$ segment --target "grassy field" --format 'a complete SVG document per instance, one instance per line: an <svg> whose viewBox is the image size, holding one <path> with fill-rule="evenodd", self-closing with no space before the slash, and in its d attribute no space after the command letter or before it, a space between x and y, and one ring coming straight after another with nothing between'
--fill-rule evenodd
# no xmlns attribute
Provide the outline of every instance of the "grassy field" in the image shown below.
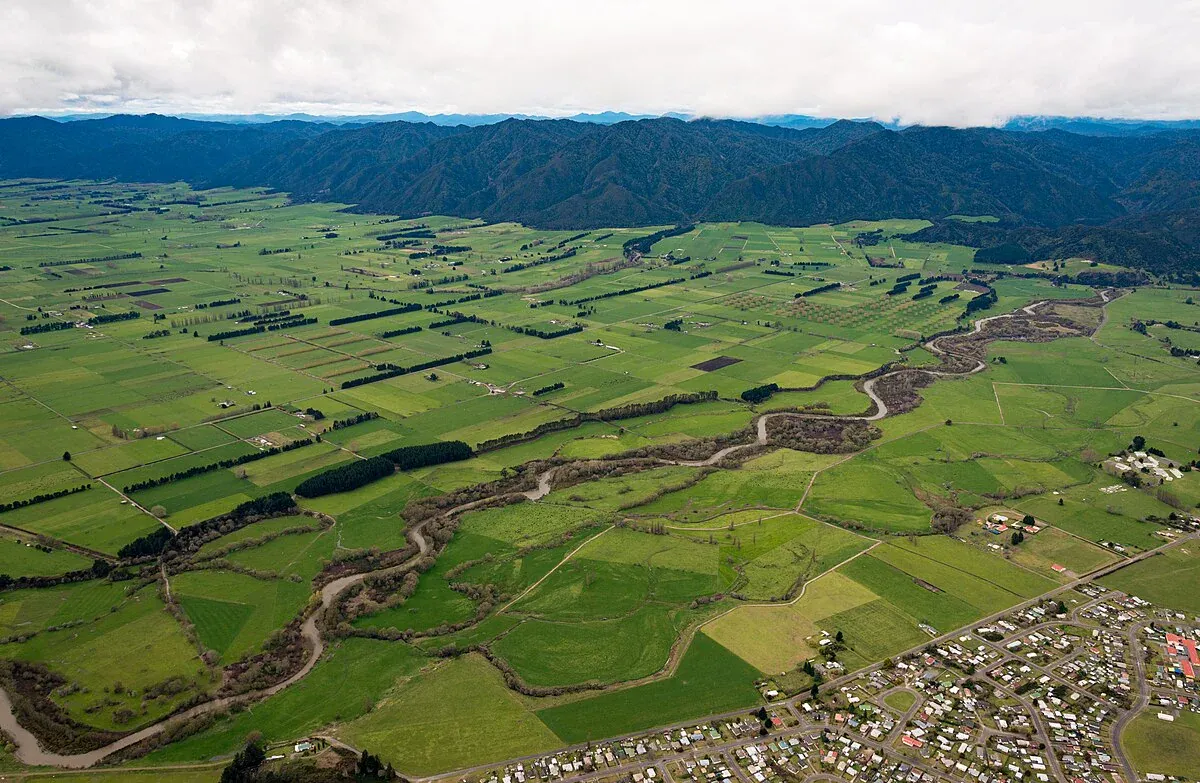
<svg viewBox="0 0 1200 783"><path fill-rule="evenodd" d="M194 626L203 646L216 652L226 661L236 660L246 654L257 651L275 629L280 627L297 614L307 601L310 591L304 584L279 579L265 580L227 571L205 570L184 573L172 578L172 589Z"/></svg>
<svg viewBox="0 0 1200 783"><path fill-rule="evenodd" d="M118 584L90 584L85 583L64 585L42 589L13 590L0 593L0 635L7 636L38 632L47 628L93 620L121 605L126 599L126 586Z"/></svg>
<svg viewBox="0 0 1200 783"><path fill-rule="evenodd" d="M1108 550L1054 528L1047 528L1035 536L1028 536L1020 546L1012 549L1012 561L1053 578L1055 573L1053 566L1060 565L1077 575L1085 574L1117 561L1119 556Z"/></svg>
<svg viewBox="0 0 1200 783"><path fill-rule="evenodd" d="M1189 779L1200 777L1200 714L1184 711L1172 723L1157 719L1155 708L1150 708L1132 721L1122 734L1122 745L1134 766L1141 773L1154 773Z"/></svg>
<svg viewBox="0 0 1200 783"><path fill-rule="evenodd" d="M898 690L887 695L884 699L884 703L902 715L916 703L916 696L908 690Z"/></svg>
<svg viewBox="0 0 1200 783"><path fill-rule="evenodd" d="M892 540L842 564L836 570L806 584L802 595L792 603L779 605L739 606L703 627L703 631L764 672L783 674L793 670L820 651L820 639L843 632L847 649L838 658L850 668L874 662L916 645L929 638L919 626L922 622L944 632L1053 588L1057 583L969 545L941 537Z"/></svg>
<svg viewBox="0 0 1200 783"><path fill-rule="evenodd" d="M673 620L671 609L649 605L617 619L566 624L535 620L526 621L502 637L494 646L495 651L519 672L532 685L568 685L589 681L608 683L634 679L652 674L662 668L679 631L682 618Z"/></svg>
<svg viewBox="0 0 1200 783"><path fill-rule="evenodd" d="M878 598L877 594L834 571L806 585L804 594L793 603L780 605L739 606L703 627L703 633L725 646L751 665L768 674L786 673L817 653L821 630L817 624L836 614L866 604Z"/></svg>
<svg viewBox="0 0 1200 783"><path fill-rule="evenodd" d="M752 705L760 698L752 683L760 673L704 634L697 634L680 663L677 671L669 678L627 689L590 697L538 711L537 716L566 744L612 736L674 722L691 717L721 712Z"/></svg>
<svg viewBox="0 0 1200 783"><path fill-rule="evenodd" d="M89 567L92 562L87 558L70 550L47 547L39 547L35 541L26 537L0 533L0 568L9 576L47 576Z"/></svg>
<svg viewBox="0 0 1200 783"><path fill-rule="evenodd" d="M251 731L259 731L267 742L283 741L303 736L331 724L349 722L372 711L382 695L408 682L427 661L409 646L372 640L351 638L337 642L304 680L257 705L253 709L226 716L202 733L157 750L145 758L146 763L170 764L233 753L240 748Z"/></svg>
<svg viewBox="0 0 1200 783"><path fill-rule="evenodd" d="M189 696L208 691L209 683L196 652L172 618L163 611L163 604L151 591L143 590L119 604L117 608L80 625L45 631L24 642L0 645L0 654L23 660L42 662L82 687L72 693L65 689L55 694L55 700L73 717L104 728L122 728L151 722L169 713ZM177 678L179 687L167 695L149 699L146 692L155 691L172 678Z"/></svg>
<svg viewBox="0 0 1200 783"><path fill-rule="evenodd" d="M418 678L401 685L385 696L371 712L342 726L337 733L356 747L368 747L407 774L424 774L546 750L557 746L558 738L535 716L526 710L517 697L505 687L498 672L480 657L471 655L438 664Z"/></svg>
<svg viewBox="0 0 1200 783"><path fill-rule="evenodd" d="M1121 569L1103 579L1104 584L1160 605L1191 613L1200 613L1200 598L1197 594L1197 589L1200 585L1200 554L1194 545L1188 544L1177 547Z"/></svg>
<svg viewBox="0 0 1200 783"><path fill-rule="evenodd" d="M914 496L903 475L882 464L866 460L851 460L819 474L804 507L807 511L846 523L856 523L874 529L903 532L928 530L931 511Z"/></svg>

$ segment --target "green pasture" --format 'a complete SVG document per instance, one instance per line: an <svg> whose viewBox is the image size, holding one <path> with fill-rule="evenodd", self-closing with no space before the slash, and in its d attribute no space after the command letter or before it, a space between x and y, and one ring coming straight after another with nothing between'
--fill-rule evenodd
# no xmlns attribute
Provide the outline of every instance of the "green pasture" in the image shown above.
<svg viewBox="0 0 1200 783"><path fill-rule="evenodd" d="M537 711L537 717L565 743L575 743L633 732L698 716L722 712L754 705L760 698L752 683L760 675L758 671L704 634L696 634L676 670L670 677L631 688L589 697Z"/></svg>

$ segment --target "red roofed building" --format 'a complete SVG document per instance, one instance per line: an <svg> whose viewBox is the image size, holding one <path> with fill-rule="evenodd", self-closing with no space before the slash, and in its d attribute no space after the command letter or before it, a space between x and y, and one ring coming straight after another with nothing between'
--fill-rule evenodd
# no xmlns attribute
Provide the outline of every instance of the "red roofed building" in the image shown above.
<svg viewBox="0 0 1200 783"><path fill-rule="evenodd" d="M1188 680L1195 680L1196 671L1200 666L1200 657L1197 650L1197 644L1195 640L1184 637L1171 633L1167 633L1165 647L1168 657L1174 661L1176 671L1182 673Z"/></svg>

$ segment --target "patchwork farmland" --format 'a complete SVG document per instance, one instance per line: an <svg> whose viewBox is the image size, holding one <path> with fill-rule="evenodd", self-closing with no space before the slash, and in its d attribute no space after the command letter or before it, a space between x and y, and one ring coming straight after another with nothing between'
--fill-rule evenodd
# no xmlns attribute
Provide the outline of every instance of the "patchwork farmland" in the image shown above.
<svg viewBox="0 0 1200 783"><path fill-rule="evenodd" d="M94 762L136 766L194 763L237 752L251 731L280 744L320 733L378 754L406 775L430 776L763 704L764 693L796 695L1185 537L1200 496L1195 460L1200 424L1200 371L1184 347L1200 292L1173 284L1117 290L1076 280L1094 268L1072 260L1068 274L976 263L969 248L894 240L926 224L905 220L785 228L746 223L556 231L438 216L402 220L256 190L21 180L0 185L0 682L40 746L0 749L0 770L97 754ZM1195 554L1174 550L1114 572L1105 582L1182 611L1195 612ZM1179 476L1114 475L1110 456L1143 454L1176 468Z"/></svg>

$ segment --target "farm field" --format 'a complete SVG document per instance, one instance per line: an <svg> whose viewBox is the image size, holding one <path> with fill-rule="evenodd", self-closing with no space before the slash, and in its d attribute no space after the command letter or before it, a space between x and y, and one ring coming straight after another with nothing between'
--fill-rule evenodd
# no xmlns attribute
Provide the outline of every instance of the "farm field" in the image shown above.
<svg viewBox="0 0 1200 783"><path fill-rule="evenodd" d="M480 657L467 656L443 664L392 693L369 714L346 725L340 732L347 740L361 747L374 747L405 768L421 774L546 750L559 742L554 733L521 705L520 700L504 686L499 674Z"/></svg>
<svg viewBox="0 0 1200 783"><path fill-rule="evenodd" d="M675 673L671 677L625 690L620 690L541 710L537 715L562 741L570 743L613 736L682 720L689 716L711 714L751 705L760 698L752 683L758 672L715 642L700 634L693 641Z"/></svg>
<svg viewBox="0 0 1200 783"><path fill-rule="evenodd" d="M1200 553L1193 547L1178 547L1122 569L1104 578L1104 584L1171 608L1191 613L1200 612L1200 605L1195 588L1200 584Z"/></svg>
<svg viewBox="0 0 1200 783"><path fill-rule="evenodd" d="M1177 285L1140 287L1105 305L1074 278L1016 277L954 245L916 245L893 237L926 224L902 219L803 228L734 223L560 231L450 217L371 215L258 189L193 191L182 184L0 181L0 686L22 673L54 683L40 698L84 729L124 734L219 692L259 692L305 664L313 627L327 646L308 674L248 709L225 714L129 763L188 764L231 755L252 731L282 743L323 731L378 754L406 775L425 776L760 704L768 683L791 695L810 687L809 661L834 674L878 662L1165 542L1200 503L1200 480L1191 469L1200 437L1200 370L1187 348L1197 291ZM985 370L967 376L927 375L881 419L863 376L943 365L933 335L1048 299L1054 315L1097 332L1036 343L1018 336L977 346ZM1182 545L1105 577L1104 584L1195 613L1195 548ZM1171 481L1114 475L1110 454L1144 451L1178 467ZM1040 526L1020 539L988 522L996 511ZM181 781L212 779L198 769L176 774Z"/></svg>
<svg viewBox="0 0 1200 783"><path fill-rule="evenodd" d="M1183 778L1200 776L1200 716L1186 711L1182 712L1174 722L1167 723L1158 719L1152 710L1146 710L1132 721L1122 737L1123 746L1137 770Z"/></svg>

